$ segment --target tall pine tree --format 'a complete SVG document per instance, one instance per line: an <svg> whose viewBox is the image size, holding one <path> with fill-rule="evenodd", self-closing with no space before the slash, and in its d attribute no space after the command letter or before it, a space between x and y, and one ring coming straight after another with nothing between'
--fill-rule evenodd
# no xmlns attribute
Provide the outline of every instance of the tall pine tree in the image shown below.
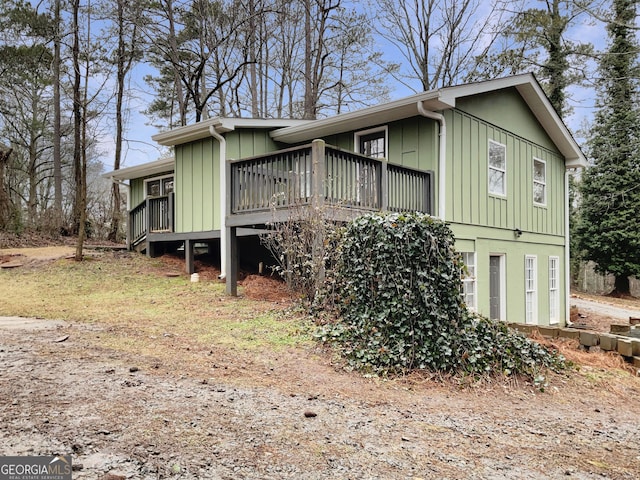
<svg viewBox="0 0 640 480"><path fill-rule="evenodd" d="M636 0L613 0L614 18L607 27L610 43L608 52L603 55L599 65L600 77L598 84L597 110L588 147L594 165L585 172L581 186L581 213L577 230L578 244L583 259L595 261L597 272L615 274L615 289L612 294L629 295L629 276L640 276L640 113L638 107L638 46L635 39Z"/></svg>

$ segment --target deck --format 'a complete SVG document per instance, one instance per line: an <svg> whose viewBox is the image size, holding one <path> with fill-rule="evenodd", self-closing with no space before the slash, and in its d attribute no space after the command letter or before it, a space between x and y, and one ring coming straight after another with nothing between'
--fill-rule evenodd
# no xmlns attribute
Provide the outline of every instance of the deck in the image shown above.
<svg viewBox="0 0 640 480"><path fill-rule="evenodd" d="M312 143L249 158L227 161L225 174L227 184L224 228L216 231L180 233L174 231L174 194L150 197L129 212L129 248L145 247L152 257L154 243L184 242L188 273L193 272L193 244L197 241L219 238L225 242L224 257L227 268L227 293L235 296L238 271L237 236L256 234L266 227L280 222L304 220L320 215L330 221L344 222L371 211L416 211L432 213L433 201L433 172L409 168L381 159L375 159L328 145L320 139Z"/></svg>
<svg viewBox="0 0 640 480"><path fill-rule="evenodd" d="M305 214L304 209L311 208L332 220L346 220L367 212L384 210L391 211L418 211L431 213L433 201L433 173L413 169L390 163L385 160L371 158L327 145L319 139L313 143L251 158L227 162L227 175L230 187L227 193L227 226L239 226L275 223Z"/></svg>

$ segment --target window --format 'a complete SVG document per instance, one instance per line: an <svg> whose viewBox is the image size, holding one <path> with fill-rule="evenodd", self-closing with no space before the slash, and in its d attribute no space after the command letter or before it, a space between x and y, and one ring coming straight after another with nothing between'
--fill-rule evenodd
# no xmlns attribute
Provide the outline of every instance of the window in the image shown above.
<svg viewBox="0 0 640 480"><path fill-rule="evenodd" d="M385 127L355 133L355 143L357 147L357 152L365 156L372 158L379 158L377 159L387 158L386 140L387 132L387 128Z"/></svg>
<svg viewBox="0 0 640 480"><path fill-rule="evenodd" d="M560 311L559 282L559 257L553 256L549 258L549 310L550 324L554 324L559 322Z"/></svg>
<svg viewBox="0 0 640 480"><path fill-rule="evenodd" d="M506 146L491 140L489 142L489 193L504 196L506 195Z"/></svg>
<svg viewBox="0 0 640 480"><path fill-rule="evenodd" d="M476 279L476 256L475 252L461 252L462 259L466 268L463 272L461 292L463 297L463 301L470 310L476 311L477 284Z"/></svg>
<svg viewBox="0 0 640 480"><path fill-rule="evenodd" d="M546 162L542 160L536 159L534 157L533 168L533 197L534 203L544 205L546 204Z"/></svg>
<svg viewBox="0 0 640 480"><path fill-rule="evenodd" d="M533 324L537 323L537 256L527 255L525 258L525 323L529 324Z"/></svg>
<svg viewBox="0 0 640 480"><path fill-rule="evenodd" d="M166 176L162 177L145 180L145 197L156 197L171 194L174 190L174 176Z"/></svg>

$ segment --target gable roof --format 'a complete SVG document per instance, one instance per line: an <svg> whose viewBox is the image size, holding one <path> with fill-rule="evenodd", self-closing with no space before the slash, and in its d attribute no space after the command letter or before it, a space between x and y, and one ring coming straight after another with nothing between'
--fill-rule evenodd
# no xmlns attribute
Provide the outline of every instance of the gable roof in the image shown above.
<svg viewBox="0 0 640 480"><path fill-rule="evenodd" d="M274 140L286 143L297 143L347 131L363 129L372 126L419 115L416 103L421 102L426 110L439 111L455 108L457 99L509 88L516 88L538 121L565 158L565 165L570 168L587 166L587 160L572 135L555 110L532 73L513 76L442 88L420 93L390 102L318 120L311 121L275 130L270 134Z"/></svg>

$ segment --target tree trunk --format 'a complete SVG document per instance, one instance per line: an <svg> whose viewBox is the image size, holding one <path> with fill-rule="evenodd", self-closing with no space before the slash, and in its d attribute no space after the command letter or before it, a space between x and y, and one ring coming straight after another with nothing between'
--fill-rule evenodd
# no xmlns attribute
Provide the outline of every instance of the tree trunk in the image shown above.
<svg viewBox="0 0 640 480"><path fill-rule="evenodd" d="M117 80L116 103L116 139L115 146L114 171L119 170L121 165L123 134L123 101L127 68L125 35L124 0L118 0L117 5L118 39L117 56ZM112 198L111 221L110 229L107 237L109 241L117 242L120 225L121 211L120 212L121 204L120 187L115 181L112 185Z"/></svg>
<svg viewBox="0 0 640 480"><path fill-rule="evenodd" d="M75 185L75 191L73 209L73 221L71 233L77 235L79 231L82 203L82 190L81 186L82 182L81 153L81 85L79 31L79 0L74 0L72 5L73 15L73 39L72 50L73 72L73 104L72 108L73 112L73 166Z"/></svg>
<svg viewBox="0 0 640 480"><path fill-rule="evenodd" d="M608 295L615 297L623 297L631 295L630 290L630 281L628 276L622 275L620 276L616 276L615 279L614 290Z"/></svg>
<svg viewBox="0 0 640 480"><path fill-rule="evenodd" d="M12 148L6 148L0 145L0 229L6 229L10 223L11 203L10 197L5 182L5 173L9 158L12 152Z"/></svg>
<svg viewBox="0 0 640 480"><path fill-rule="evenodd" d="M52 64L53 76L53 100L54 104L53 137L53 161L54 183L54 216L53 225L59 235L63 224L62 197L62 168L61 145L61 100L60 85L61 81L60 77L61 51L61 41L60 28L61 24L60 11L60 0L54 0L54 21L55 29L53 66Z"/></svg>

